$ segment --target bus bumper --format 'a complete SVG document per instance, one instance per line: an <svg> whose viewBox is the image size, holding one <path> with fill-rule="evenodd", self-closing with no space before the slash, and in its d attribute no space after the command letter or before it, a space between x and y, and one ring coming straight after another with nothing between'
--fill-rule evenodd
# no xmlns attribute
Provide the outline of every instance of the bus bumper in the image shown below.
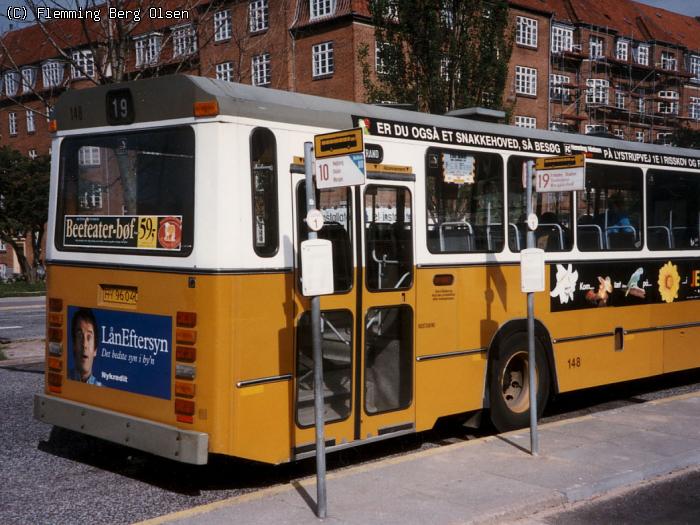
<svg viewBox="0 0 700 525"><path fill-rule="evenodd" d="M58 426L181 462L200 465L206 464L208 459L208 433L183 430L170 426L130 416L80 403L37 393L34 398L34 418L45 423Z"/></svg>

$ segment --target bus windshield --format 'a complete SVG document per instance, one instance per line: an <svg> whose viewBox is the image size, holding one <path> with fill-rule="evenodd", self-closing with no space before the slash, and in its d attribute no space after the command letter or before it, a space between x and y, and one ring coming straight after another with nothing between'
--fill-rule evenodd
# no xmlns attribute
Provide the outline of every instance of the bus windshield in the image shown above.
<svg viewBox="0 0 700 525"><path fill-rule="evenodd" d="M192 252L194 221L194 131L189 127L172 128L124 133L66 138L61 144L55 245L59 250L154 255L187 256Z"/></svg>

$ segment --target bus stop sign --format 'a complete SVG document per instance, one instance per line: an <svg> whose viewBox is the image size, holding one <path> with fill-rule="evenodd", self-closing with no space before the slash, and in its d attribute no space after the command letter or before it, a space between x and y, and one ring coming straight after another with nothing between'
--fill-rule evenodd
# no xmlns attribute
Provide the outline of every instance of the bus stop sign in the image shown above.
<svg viewBox="0 0 700 525"><path fill-rule="evenodd" d="M582 153L577 155L563 156L536 159L536 163L535 192L543 192L580 191L585 189L585 157Z"/></svg>
<svg viewBox="0 0 700 525"><path fill-rule="evenodd" d="M365 180L365 156L362 131L359 127L347 130L317 135L314 138L314 153L316 160L315 172L317 188L329 188L364 184Z"/></svg>

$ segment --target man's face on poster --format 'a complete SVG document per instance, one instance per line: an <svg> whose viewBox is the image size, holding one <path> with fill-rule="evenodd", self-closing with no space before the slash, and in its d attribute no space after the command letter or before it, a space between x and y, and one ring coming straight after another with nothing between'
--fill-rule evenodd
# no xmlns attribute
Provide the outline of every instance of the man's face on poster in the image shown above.
<svg viewBox="0 0 700 525"><path fill-rule="evenodd" d="M93 362L96 355L95 332L95 327L89 320L79 319L73 335L73 354L75 362L74 365L76 370L80 376L82 381L87 381L91 374Z"/></svg>

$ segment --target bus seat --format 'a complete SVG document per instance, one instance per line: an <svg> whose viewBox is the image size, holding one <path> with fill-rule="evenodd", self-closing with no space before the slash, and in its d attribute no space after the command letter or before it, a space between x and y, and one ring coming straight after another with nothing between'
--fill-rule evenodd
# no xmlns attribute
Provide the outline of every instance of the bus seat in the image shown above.
<svg viewBox="0 0 700 525"><path fill-rule="evenodd" d="M585 251L592 251L603 250L603 237L601 228L596 224L577 224L577 243L580 250Z"/></svg>
<svg viewBox="0 0 700 525"><path fill-rule="evenodd" d="M609 250L630 250L635 249L636 237L635 232L626 230L625 231L609 232L607 234L607 244Z"/></svg>
<svg viewBox="0 0 700 525"><path fill-rule="evenodd" d="M647 244L650 250L661 250L672 249L672 238L670 230L667 226L656 225L647 227Z"/></svg>

